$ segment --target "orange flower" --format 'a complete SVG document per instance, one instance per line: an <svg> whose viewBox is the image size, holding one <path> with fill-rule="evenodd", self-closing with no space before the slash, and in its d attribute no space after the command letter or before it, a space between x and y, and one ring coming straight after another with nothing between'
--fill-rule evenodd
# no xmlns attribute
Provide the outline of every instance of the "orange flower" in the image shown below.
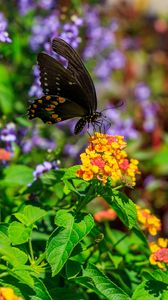
<svg viewBox="0 0 168 300"><path fill-rule="evenodd" d="M0 160L9 160L11 155L10 152L9 152L4 149L0 148Z"/></svg>
<svg viewBox="0 0 168 300"><path fill-rule="evenodd" d="M149 259L151 264L153 265L157 265L159 268L164 269L165 269L167 263L168 265L168 239L159 238L157 241L157 243L153 242L150 243L150 249L152 253Z"/></svg>
<svg viewBox="0 0 168 300"><path fill-rule="evenodd" d="M77 176L82 178L88 181L95 178L102 182L103 184L107 183L108 178L110 178L112 182L112 185L123 182L128 186L134 186L136 182L135 176L140 173L138 169L138 161L134 159L128 160L127 154L124 150L126 143L123 136L111 136L107 134L100 133L96 133L89 138L90 145L86 148L85 152L80 155L82 163L81 168L77 172Z"/></svg>
<svg viewBox="0 0 168 300"><path fill-rule="evenodd" d="M13 289L8 287L1 287L0 290L0 300L23 300L23 298L21 297L16 296L14 293Z"/></svg>
<svg viewBox="0 0 168 300"><path fill-rule="evenodd" d="M156 216L152 215L150 210L148 209L143 209L137 205L136 207L137 209L137 217L139 222L142 229L143 230L147 230L151 235L155 236L161 229L161 223L159 219Z"/></svg>
<svg viewBox="0 0 168 300"><path fill-rule="evenodd" d="M101 211L98 212L94 214L94 217L95 221L99 222L106 221L110 221L116 219L117 215L115 211L111 208L109 208L109 209Z"/></svg>

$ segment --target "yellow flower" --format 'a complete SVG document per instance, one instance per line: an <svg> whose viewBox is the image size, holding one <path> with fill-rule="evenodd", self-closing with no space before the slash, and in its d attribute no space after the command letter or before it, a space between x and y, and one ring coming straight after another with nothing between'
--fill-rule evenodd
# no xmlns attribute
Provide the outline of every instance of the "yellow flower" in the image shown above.
<svg viewBox="0 0 168 300"><path fill-rule="evenodd" d="M16 296L14 293L13 289L8 287L0 287L0 299L3 300L23 300L23 298L21 297Z"/></svg>
<svg viewBox="0 0 168 300"><path fill-rule="evenodd" d="M77 176L82 178L87 181L96 178L104 184L106 184L108 178L111 178L113 186L114 185L122 182L129 186L134 186L136 182L136 174L140 173L137 166L138 165L138 161L134 159L128 160L126 151L122 149L126 148L126 143L123 136L111 136L107 134L100 133L96 133L89 138L90 145L86 148L85 153L82 153L80 157L81 157L82 164L80 168L77 172Z"/></svg>
<svg viewBox="0 0 168 300"><path fill-rule="evenodd" d="M137 217L142 229L147 231L153 236L155 236L161 229L161 223L159 219L156 216L152 215L149 209L144 209L138 206L138 205L136 206L137 210Z"/></svg>

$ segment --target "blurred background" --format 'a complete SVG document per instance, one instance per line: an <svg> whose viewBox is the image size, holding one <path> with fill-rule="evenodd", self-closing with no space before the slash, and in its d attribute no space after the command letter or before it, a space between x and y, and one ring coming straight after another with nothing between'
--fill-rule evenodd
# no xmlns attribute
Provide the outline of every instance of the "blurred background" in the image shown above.
<svg viewBox="0 0 168 300"><path fill-rule="evenodd" d="M70 121L51 126L43 124L41 120L29 121L27 115L28 100L34 99L42 94L39 79L39 72L36 63L36 56L41 50L53 55L50 42L55 37L60 37L72 45L80 54L93 79L97 93L99 110L110 108L105 114L112 120L112 125L108 130L109 134L124 135L128 145L128 152L130 156L139 160L141 173L138 179L135 189L126 191L134 201L142 206L150 208L162 221L162 236L166 236L168 232L168 137L167 131L168 125L168 1L146 0L122 1L116 0L98 1L94 0L86 1L75 0L71 1L38 0L34 1L28 0L5 1L1 0L0 5L0 140L0 149L4 149L10 153L10 160L1 158L1 172L10 165L22 164L36 169L39 164L49 162L52 168L56 162L62 167L68 167L80 163L80 154L84 149L87 143L88 136L85 132L78 136L73 135L74 121ZM125 100L122 107L114 108L116 104L121 99ZM6 199L6 193L2 198Z"/></svg>

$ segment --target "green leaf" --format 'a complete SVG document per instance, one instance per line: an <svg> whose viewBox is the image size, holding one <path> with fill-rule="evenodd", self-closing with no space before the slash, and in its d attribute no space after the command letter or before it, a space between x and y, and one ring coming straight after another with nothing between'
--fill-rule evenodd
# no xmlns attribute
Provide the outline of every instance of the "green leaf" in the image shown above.
<svg viewBox="0 0 168 300"><path fill-rule="evenodd" d="M31 300L53 300L53 299L50 295L46 287L40 279L35 278L35 281L34 290L36 294L36 295L31 297Z"/></svg>
<svg viewBox="0 0 168 300"><path fill-rule="evenodd" d="M85 297L83 292L81 290L81 294L79 294L78 288L77 290L76 288L74 293L74 288L72 285L72 288L69 288L65 287L61 288L57 287L51 290L51 294L54 300L61 300L59 299L68 300L80 300L89 299ZM34 298L33 300L35 300Z"/></svg>
<svg viewBox="0 0 168 300"><path fill-rule="evenodd" d="M27 242L30 236L31 230L31 228L27 228L22 224L16 221L14 221L9 225L8 232L9 237L13 245L18 245Z"/></svg>
<svg viewBox="0 0 168 300"><path fill-rule="evenodd" d="M15 101L14 100L14 95L13 93L11 84L10 79L10 73L8 67L4 65L0 64L0 79L1 77L0 86L0 109L5 115L11 113L13 109L13 105Z"/></svg>
<svg viewBox="0 0 168 300"><path fill-rule="evenodd" d="M7 168L6 168L4 172L5 176L4 180L1 181L1 184L5 185L16 186L26 185L27 186L31 181L32 183L33 177L33 170L30 168L26 166L22 165L12 165Z"/></svg>
<svg viewBox="0 0 168 300"><path fill-rule="evenodd" d="M85 277L78 277L76 281L81 284L90 289L94 292L99 296L104 297L103 299L114 300L126 300L130 299L128 295L120 288L107 277L95 266L89 263L85 270L84 268L83 275Z"/></svg>
<svg viewBox="0 0 168 300"><path fill-rule="evenodd" d="M66 275L67 279L71 279L75 277L80 273L81 269L81 265L80 263L76 261L68 260L66 264Z"/></svg>
<svg viewBox="0 0 168 300"><path fill-rule="evenodd" d="M32 276L31 275L31 274L34 275L33 269L32 271L30 266L30 270L28 270L24 269L28 266L20 266L20 268L18 269L15 268L13 271L14 272L10 272L11 274L12 275L20 281L20 282L25 284L34 289L34 280Z"/></svg>
<svg viewBox="0 0 168 300"><path fill-rule="evenodd" d="M111 190L109 188L101 194L104 198L116 212L118 216L124 224L126 226L130 229L134 226L137 225L136 208L136 207L132 200L127 197L126 195L121 192L115 190Z"/></svg>
<svg viewBox="0 0 168 300"><path fill-rule="evenodd" d="M14 214L15 216L19 221L27 226L29 226L33 224L40 219L46 215L47 213L46 211L42 209L35 206L34 206L29 205L25 206L22 212L16 213Z"/></svg>
<svg viewBox="0 0 168 300"><path fill-rule="evenodd" d="M123 260L123 257L121 256L112 254L109 252L108 254L110 258L113 263L115 268L117 269L120 264Z"/></svg>
<svg viewBox="0 0 168 300"><path fill-rule="evenodd" d="M11 242L8 236L6 235L8 234L3 233L5 232L0 231L0 245L4 244L5 246L5 244L9 246L11 243ZM0 228L1 230L3 229L1 228Z"/></svg>
<svg viewBox="0 0 168 300"><path fill-rule="evenodd" d="M147 272L145 272L142 274L146 276L143 276L146 278L144 279L150 280L148 279L154 280L152 279L157 280L163 282L167 284L168 284L168 270L165 271L161 270L158 269L151 273Z"/></svg>
<svg viewBox="0 0 168 300"><path fill-rule="evenodd" d="M150 300L159 299L157 300L165 299L168 294L168 284L164 282L150 279L152 280L145 281L140 284L136 289L131 299L134 300L142 300L142 299L146 300Z"/></svg>
<svg viewBox="0 0 168 300"><path fill-rule="evenodd" d="M10 264L16 267L18 266L26 263L28 258L27 256L24 252L17 248L9 246L10 245L3 245L0 241L0 254L2 258Z"/></svg>
<svg viewBox="0 0 168 300"><path fill-rule="evenodd" d="M51 236L47 245L46 255L47 259L52 269L52 275L54 276L59 273L62 268L70 256L72 252L75 247L91 230L94 225L94 221L91 215L80 215L76 221L74 217L71 213L69 213L64 210L60 210L56 216L56 223L59 228L55 230Z"/></svg>
<svg viewBox="0 0 168 300"><path fill-rule="evenodd" d="M76 175L77 170L81 167L78 165L74 165L76 166L73 166L69 168L65 169L65 173L62 179L64 179L62 180L68 179L66 180L71 179L78 177Z"/></svg>

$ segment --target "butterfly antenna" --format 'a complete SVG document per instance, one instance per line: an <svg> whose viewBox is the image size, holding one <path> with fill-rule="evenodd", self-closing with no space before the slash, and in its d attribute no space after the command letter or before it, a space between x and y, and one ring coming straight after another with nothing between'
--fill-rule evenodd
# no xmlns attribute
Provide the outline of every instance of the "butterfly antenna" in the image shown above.
<svg viewBox="0 0 168 300"><path fill-rule="evenodd" d="M102 112L116 108L118 108L124 105L125 103L125 101L124 100L120 100L119 103L118 103L115 105L110 105L112 106L101 111Z"/></svg>

